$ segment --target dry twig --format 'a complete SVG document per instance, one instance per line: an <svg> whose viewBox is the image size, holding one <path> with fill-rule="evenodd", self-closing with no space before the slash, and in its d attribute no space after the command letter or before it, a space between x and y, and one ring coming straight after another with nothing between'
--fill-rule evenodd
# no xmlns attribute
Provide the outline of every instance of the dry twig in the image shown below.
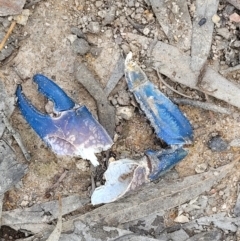
<svg viewBox="0 0 240 241"><path fill-rule="evenodd" d="M48 188L47 192L49 192L55 189L63 180L66 176L68 172L67 168L66 170L65 168L63 172L61 175L57 181L58 182L56 182L49 188Z"/></svg>
<svg viewBox="0 0 240 241"><path fill-rule="evenodd" d="M9 131L11 133L18 144L20 148L21 149L23 154L27 161L30 161L31 158L29 153L28 152L21 139L21 137L19 133L14 129L6 116L3 111L0 111L0 117L2 118L5 125Z"/></svg>
<svg viewBox="0 0 240 241"><path fill-rule="evenodd" d="M5 36L0 44L0 52L2 50L5 45L5 44L13 30L16 24L16 21L13 21L10 26Z"/></svg>
<svg viewBox="0 0 240 241"><path fill-rule="evenodd" d="M134 22L130 17L126 16L126 17L128 21L139 33L143 34L143 30L141 30L145 27L142 25Z"/></svg>
<svg viewBox="0 0 240 241"><path fill-rule="evenodd" d="M171 98L174 103L179 104L189 105L200 108L207 110L208 110L224 114L226 114L230 115L232 112L229 110L225 108L215 105L211 103L204 102L192 100L180 98Z"/></svg>
<svg viewBox="0 0 240 241"><path fill-rule="evenodd" d="M164 81L160 74L158 70L154 68L153 68L156 72L159 79L162 83L174 92L178 94L187 98L192 99L192 97L190 96L184 95L186 94L181 93L166 83L165 79Z"/></svg>

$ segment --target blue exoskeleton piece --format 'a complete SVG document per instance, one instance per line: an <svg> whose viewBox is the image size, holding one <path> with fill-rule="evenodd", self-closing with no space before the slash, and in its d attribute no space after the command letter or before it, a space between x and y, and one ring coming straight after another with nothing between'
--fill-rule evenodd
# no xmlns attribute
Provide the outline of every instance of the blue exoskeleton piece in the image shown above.
<svg viewBox="0 0 240 241"><path fill-rule="evenodd" d="M110 163L107 170L104 174L106 182L105 185L99 187L95 189L90 200L93 205L112 202L123 196L123 195L132 190L134 190L138 187L144 184L157 179L161 176L180 161L187 155L187 151L182 148L176 148L178 149L171 148L173 149L164 149L160 151L147 151L145 156L144 156L139 160L125 159L121 159Z"/></svg>
<svg viewBox="0 0 240 241"><path fill-rule="evenodd" d="M145 183L156 180L162 175L182 160L188 153L183 147L184 144L190 144L193 140L193 133L192 128L188 120L176 105L175 105L149 81L146 75L138 65L132 61L132 54L129 53L125 62L125 76L129 89L134 95L141 108L151 123L158 137L163 140L169 145L168 149L157 151L148 150L140 160L122 159L111 163L104 175L106 180L105 185L96 188L91 198L92 205L111 202L121 197L126 193Z"/></svg>
<svg viewBox="0 0 240 241"><path fill-rule="evenodd" d="M95 155L95 154L110 148L113 144L112 140L106 131L93 116L87 108L86 106L79 106L57 85L53 81L42 75L38 74L33 77L33 81L38 85L38 91L44 95L54 103L54 111L57 115L54 117L41 113L33 106L22 92L22 88L19 84L16 91L17 100L17 104L22 114L28 123L52 150L58 155L79 156L90 161L95 167L99 164Z"/></svg>
<svg viewBox="0 0 240 241"><path fill-rule="evenodd" d="M126 59L125 64L125 75L129 90L133 93L137 101L151 123L158 137L163 140L169 145L183 145L187 143L191 143L193 139L193 133L192 128L188 120L179 109L175 104L174 104L148 80L147 76L137 64L131 60L131 54L129 54Z"/></svg>
<svg viewBox="0 0 240 241"><path fill-rule="evenodd" d="M170 147L169 151L159 154L157 152L151 151L145 153L152 158L161 160L159 163L155 173L149 173L149 179L152 180L157 179L161 173L174 166L187 155L187 152L183 150L182 145L193 143L193 132L191 124L176 105L168 98L155 86L149 81L146 75L142 70L132 59L132 53L129 53L125 61L125 75L129 90L134 94L136 100L147 117L150 121L158 137L166 142Z"/></svg>

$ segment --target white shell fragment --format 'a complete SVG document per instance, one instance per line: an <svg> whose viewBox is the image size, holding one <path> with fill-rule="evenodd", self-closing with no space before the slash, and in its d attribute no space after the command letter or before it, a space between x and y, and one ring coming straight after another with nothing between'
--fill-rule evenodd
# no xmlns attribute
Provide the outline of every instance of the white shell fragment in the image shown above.
<svg viewBox="0 0 240 241"><path fill-rule="evenodd" d="M181 215L177 217L174 219L174 222L181 223L185 223L189 222L189 218L188 217L184 215Z"/></svg>
<svg viewBox="0 0 240 241"><path fill-rule="evenodd" d="M141 161L136 161L128 159L123 159L116 161L110 163L108 168L104 175L106 181L105 185L100 187L96 188L92 195L91 200L91 204L95 205L103 203L109 203L114 201L118 199L128 192L145 183L150 182L147 177L149 173L148 172L148 168L146 165L146 157L142 157Z"/></svg>

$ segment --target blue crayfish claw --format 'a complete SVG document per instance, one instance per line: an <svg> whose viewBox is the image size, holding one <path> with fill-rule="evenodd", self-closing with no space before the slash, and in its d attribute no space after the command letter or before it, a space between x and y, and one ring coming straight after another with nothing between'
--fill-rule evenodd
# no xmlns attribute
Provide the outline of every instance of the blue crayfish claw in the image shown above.
<svg viewBox="0 0 240 241"><path fill-rule="evenodd" d="M134 95L141 108L145 113L147 117L150 121L158 137L165 141L169 145L182 145L192 143L193 139L193 131L191 125L188 120L183 114L178 107L174 104L161 92L149 81L146 75L142 70L132 59L132 53L129 53L125 61L125 75L129 89Z"/></svg>
<svg viewBox="0 0 240 241"><path fill-rule="evenodd" d="M172 148L168 149L159 151L154 151L150 150L146 152L146 155L139 160L123 159L118 160L110 163L107 170L104 174L106 181L105 185L99 187L95 189L92 195L91 200L93 205L112 202L123 196L127 193L136 189L140 186L146 183L156 180L183 159L187 155L187 151L181 148L176 149Z"/></svg>
<svg viewBox="0 0 240 241"><path fill-rule="evenodd" d="M148 161L150 172L148 177L150 181L152 181L157 180L160 176L164 175L164 174L178 163L187 156L188 152L182 148L180 147L175 147L168 149L164 149L160 151L155 151L149 150L145 153L149 160L149 163Z"/></svg>
<svg viewBox="0 0 240 241"><path fill-rule="evenodd" d="M29 124L35 131L54 152L59 155L78 156L90 160L95 167L99 164L95 155L95 154L110 148L113 144L112 140L106 131L94 117L86 107L77 105L75 103L59 86L45 76L37 74L33 78L34 82L38 84L38 90L54 103L54 110L59 114L55 117L52 117L46 114L41 113L33 106L22 92L22 88L19 84L16 91L17 100L17 104L23 116Z"/></svg>

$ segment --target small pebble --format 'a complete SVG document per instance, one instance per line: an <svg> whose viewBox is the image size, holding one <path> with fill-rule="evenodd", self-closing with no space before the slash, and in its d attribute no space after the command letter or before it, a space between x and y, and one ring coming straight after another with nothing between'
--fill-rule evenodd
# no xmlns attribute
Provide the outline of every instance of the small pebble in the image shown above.
<svg viewBox="0 0 240 241"><path fill-rule="evenodd" d="M221 208L223 210L225 210L227 207L226 203L225 205L224 203Z"/></svg>
<svg viewBox="0 0 240 241"><path fill-rule="evenodd" d="M216 24L220 21L220 17L216 14L214 14L212 18L212 22Z"/></svg>
<svg viewBox="0 0 240 241"><path fill-rule="evenodd" d="M71 33L75 35L77 35L77 37L82 38L84 38L84 35L82 31L80 31L82 30L77 27L72 27L71 29Z"/></svg>
<svg viewBox="0 0 240 241"><path fill-rule="evenodd" d="M208 145L208 146L212 151L219 152L227 150L228 144L228 143L221 138L222 137L218 135L213 137L209 140Z"/></svg>
<svg viewBox="0 0 240 241"><path fill-rule="evenodd" d="M228 40L229 38L230 40L231 34L227 28L220 28L218 29L217 30L217 34L218 34Z"/></svg>
<svg viewBox="0 0 240 241"><path fill-rule="evenodd" d="M231 141L229 145L232 147L240 147L240 139L235 139Z"/></svg>
<svg viewBox="0 0 240 241"><path fill-rule="evenodd" d="M45 106L45 111L49 114L53 114L54 105L52 101L48 101Z"/></svg>
<svg viewBox="0 0 240 241"><path fill-rule="evenodd" d="M90 32L96 34L100 32L100 24L97 22L90 22L88 26L89 33Z"/></svg>
<svg viewBox="0 0 240 241"><path fill-rule="evenodd" d="M87 41L83 39L79 39L79 38L75 40L72 45L73 51L78 54L83 55L87 53L90 49L90 47Z"/></svg>
<svg viewBox="0 0 240 241"><path fill-rule="evenodd" d="M20 206L25 207L29 204L29 201L27 200L23 200L20 205Z"/></svg>
<svg viewBox="0 0 240 241"><path fill-rule="evenodd" d="M70 42L72 45L73 43L77 38L77 35L71 34L67 36L67 38Z"/></svg>
<svg viewBox="0 0 240 241"><path fill-rule="evenodd" d="M240 15L236 14L238 13L234 13L229 16L230 21L238 23L240 22Z"/></svg>
<svg viewBox="0 0 240 241"><path fill-rule="evenodd" d="M222 196L224 195L224 192L223 191L219 191L219 195Z"/></svg>
<svg viewBox="0 0 240 241"><path fill-rule="evenodd" d="M206 163L202 163L202 164L197 165L195 169L196 173L199 173L197 174L205 172L207 168L207 164Z"/></svg>
<svg viewBox="0 0 240 241"><path fill-rule="evenodd" d="M117 101L119 105L121 105L126 106L130 104L130 98L127 92L128 91L122 90L118 92L118 94Z"/></svg>
<svg viewBox="0 0 240 241"><path fill-rule="evenodd" d="M101 7L103 4L103 2L101 1L96 1L95 5L96 5L97 8Z"/></svg>
<svg viewBox="0 0 240 241"><path fill-rule="evenodd" d="M29 9L25 9L21 12L23 13L20 15L15 16L14 18L18 24L23 25L25 26L27 23L28 19L30 15L30 11Z"/></svg>
<svg viewBox="0 0 240 241"><path fill-rule="evenodd" d="M125 55L127 55L130 51L130 49L128 45L124 43L124 44L121 45L121 47Z"/></svg>
<svg viewBox="0 0 240 241"><path fill-rule="evenodd" d="M148 35L150 31L150 29L146 27L143 29L143 34L146 35Z"/></svg>
<svg viewBox="0 0 240 241"><path fill-rule="evenodd" d="M76 162L76 167L80 170L84 172L90 171L89 170L89 163L85 160L81 160L83 159L79 160Z"/></svg>
<svg viewBox="0 0 240 241"><path fill-rule="evenodd" d="M115 158L114 157L110 157L108 161L110 163L115 161Z"/></svg>
<svg viewBox="0 0 240 241"><path fill-rule="evenodd" d="M174 219L174 222L181 223L185 223L189 222L189 218L187 216L181 215L177 217Z"/></svg>
<svg viewBox="0 0 240 241"><path fill-rule="evenodd" d="M112 97L111 102L113 106L117 105L118 102L117 101L114 97L113 99Z"/></svg>
<svg viewBox="0 0 240 241"><path fill-rule="evenodd" d="M214 206L212 209L213 212L216 212L217 210L216 206L215 208Z"/></svg>
<svg viewBox="0 0 240 241"><path fill-rule="evenodd" d="M238 40L239 41L235 41L233 44L233 45L235 48L239 48L240 46L240 41Z"/></svg>
<svg viewBox="0 0 240 241"><path fill-rule="evenodd" d="M133 112L133 108L129 107L118 107L117 110L116 114L126 120L130 120L132 118L134 110Z"/></svg>

